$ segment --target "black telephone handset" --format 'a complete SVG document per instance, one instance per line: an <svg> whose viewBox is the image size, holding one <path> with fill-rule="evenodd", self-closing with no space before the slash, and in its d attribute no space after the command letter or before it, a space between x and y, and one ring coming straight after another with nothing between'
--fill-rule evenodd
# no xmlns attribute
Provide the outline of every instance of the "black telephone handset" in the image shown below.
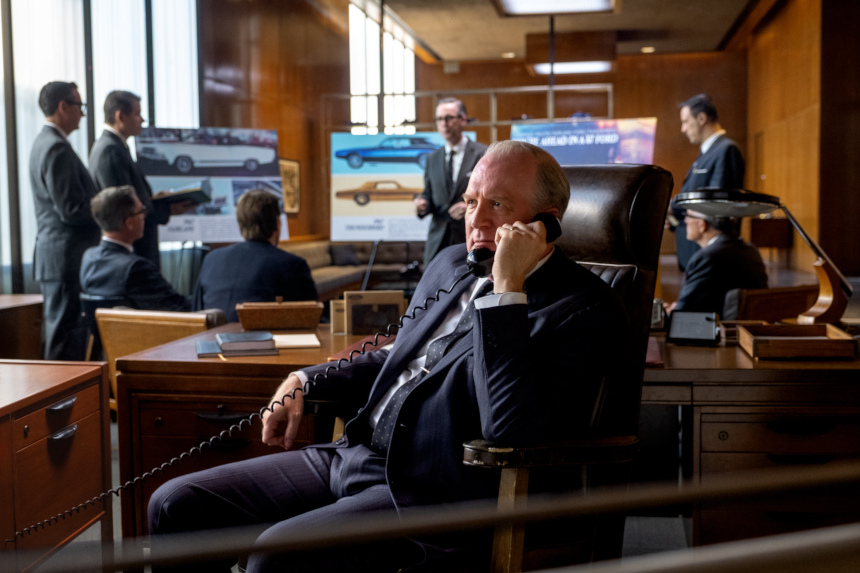
<svg viewBox="0 0 860 573"><path fill-rule="evenodd" d="M472 274L479 277L484 277L491 274L494 260L495 251L483 247L471 250L467 256L467 267ZM533 220L542 222L546 230L546 243L554 242L561 234L561 227L558 219L549 213L538 213Z"/></svg>

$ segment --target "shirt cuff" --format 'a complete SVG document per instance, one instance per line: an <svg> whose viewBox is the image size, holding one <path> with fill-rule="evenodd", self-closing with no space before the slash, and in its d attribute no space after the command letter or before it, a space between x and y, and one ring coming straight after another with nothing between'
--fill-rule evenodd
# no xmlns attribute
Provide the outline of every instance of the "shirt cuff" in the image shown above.
<svg viewBox="0 0 860 573"><path fill-rule="evenodd" d="M312 385L308 385L309 377L302 371L295 371L290 373L291 375L294 374L298 377L301 383L304 390L303 396L307 396L310 393Z"/></svg>
<svg viewBox="0 0 860 573"><path fill-rule="evenodd" d="M475 309L482 309L517 304L527 304L527 296L525 293L515 292L505 292L507 293L494 294L475 299Z"/></svg>

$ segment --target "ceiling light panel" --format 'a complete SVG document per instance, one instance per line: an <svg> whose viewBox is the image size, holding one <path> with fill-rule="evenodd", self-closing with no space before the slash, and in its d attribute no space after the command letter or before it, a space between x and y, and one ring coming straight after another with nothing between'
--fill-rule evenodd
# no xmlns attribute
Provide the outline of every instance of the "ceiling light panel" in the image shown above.
<svg viewBox="0 0 860 573"><path fill-rule="evenodd" d="M614 0L497 0L505 14L511 16L546 14L560 14L606 12L612 11L614 6Z"/></svg>

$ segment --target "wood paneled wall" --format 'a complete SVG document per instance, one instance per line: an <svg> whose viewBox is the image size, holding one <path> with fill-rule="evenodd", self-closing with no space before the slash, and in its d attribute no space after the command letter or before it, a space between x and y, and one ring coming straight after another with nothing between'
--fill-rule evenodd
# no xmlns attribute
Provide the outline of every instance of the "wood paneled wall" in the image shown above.
<svg viewBox="0 0 860 573"><path fill-rule="evenodd" d="M329 235L329 208L328 183L322 175L325 166L321 128L323 113L320 96L327 93L349 93L348 0L258 0L252 1L208 0L200 3L200 27L204 85L201 125L214 126L272 129L277 131L280 157L299 161L301 172L301 206L298 215L289 215L290 236Z"/></svg>

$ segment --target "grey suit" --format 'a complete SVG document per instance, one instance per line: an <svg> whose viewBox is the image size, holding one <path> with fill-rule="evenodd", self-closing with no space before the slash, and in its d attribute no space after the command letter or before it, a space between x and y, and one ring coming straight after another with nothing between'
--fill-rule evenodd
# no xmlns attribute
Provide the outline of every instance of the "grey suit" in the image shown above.
<svg viewBox="0 0 860 573"><path fill-rule="evenodd" d="M475 166L487 149L485 145L469 140L466 145L463 160L453 190L449 193L446 183L445 148L436 149L428 158L425 173L425 188L421 197L427 200L428 208L420 217L432 215L428 236L425 246L425 268L440 250L451 245L465 243L465 223L463 219L456 221L449 216L448 209L454 204L462 200L462 195L466 191L471 173Z"/></svg>
<svg viewBox="0 0 860 573"><path fill-rule="evenodd" d="M144 234L134 245L135 253L152 261L159 268L160 262L158 244L158 225L166 224L170 217L170 206L162 201L152 202L152 190L144 175L133 160L125 143L112 132L105 130L93 146L89 159L89 169L98 190L113 186L130 185L134 187L141 202L147 209Z"/></svg>
<svg viewBox="0 0 860 573"><path fill-rule="evenodd" d="M80 327L80 288L78 275L84 250L99 243L100 231L90 213L90 201L96 191L88 172L65 137L54 128L45 125L37 136L32 149L29 168L37 223L37 233L34 257L34 273L43 293L44 339L44 355L45 359L80 360L84 358L84 336L77 331Z"/></svg>

